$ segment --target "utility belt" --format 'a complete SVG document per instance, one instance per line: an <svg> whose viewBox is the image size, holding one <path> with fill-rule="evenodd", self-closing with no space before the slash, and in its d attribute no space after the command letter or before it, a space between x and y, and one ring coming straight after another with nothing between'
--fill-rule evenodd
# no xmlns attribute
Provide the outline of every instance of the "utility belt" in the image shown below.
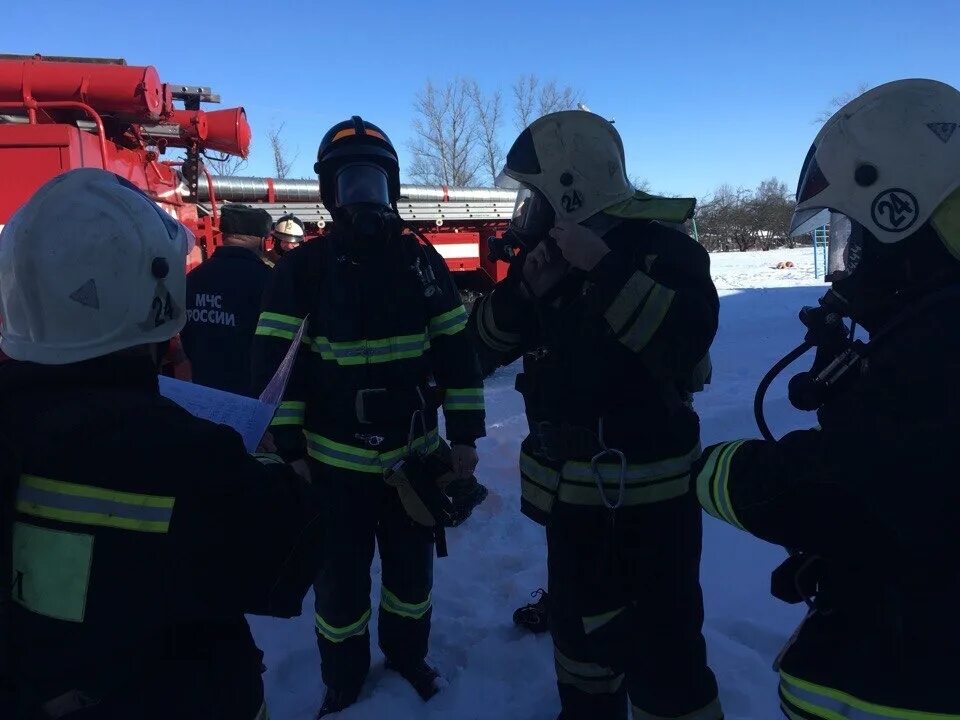
<svg viewBox="0 0 960 720"><path fill-rule="evenodd" d="M425 384L412 384L385 388L366 388L346 390L335 388L321 390L322 402L317 402L310 412L312 422L339 426L343 425L345 418L352 418L361 425L383 427L406 427L413 413L435 411L441 406L445 393L441 388Z"/></svg>
<svg viewBox="0 0 960 720"><path fill-rule="evenodd" d="M521 452L520 462L522 511L538 523L545 525L556 503L604 509L613 517L620 508L664 502L688 494L690 486L690 467L700 454L699 444L681 456L640 463L629 463L623 451L606 445L601 418L596 432L584 427L546 422L532 423L531 434Z"/></svg>

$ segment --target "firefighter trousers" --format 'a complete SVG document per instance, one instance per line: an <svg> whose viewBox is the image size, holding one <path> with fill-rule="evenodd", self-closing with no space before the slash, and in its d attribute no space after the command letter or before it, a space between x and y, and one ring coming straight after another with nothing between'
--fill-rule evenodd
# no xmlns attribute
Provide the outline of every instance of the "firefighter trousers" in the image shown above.
<svg viewBox="0 0 960 720"><path fill-rule="evenodd" d="M614 516L605 508L588 508L556 503L547 526L550 612L558 685L564 720L620 720L628 717L628 700L635 720L723 720L715 677L707 665L705 643L702 633L703 609L699 575L703 520L696 498L689 494L673 500L621 508Z"/></svg>
<svg viewBox="0 0 960 720"><path fill-rule="evenodd" d="M313 482L325 497L327 555L315 582L316 636L321 657L322 677L326 686L348 697L359 692L369 670L370 654L368 625L371 617L371 567L375 546L379 547L382 569L382 584L379 611L379 644L386 657L399 666L420 662L426 657L431 617L431 594L433 574L433 535L431 530L414 523L405 512L395 489L386 485L381 475L341 469L310 460Z"/></svg>

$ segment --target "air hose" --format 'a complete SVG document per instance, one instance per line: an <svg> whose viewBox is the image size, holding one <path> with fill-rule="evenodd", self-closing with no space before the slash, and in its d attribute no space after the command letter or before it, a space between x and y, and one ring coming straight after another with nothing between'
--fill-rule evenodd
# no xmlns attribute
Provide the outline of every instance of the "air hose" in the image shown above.
<svg viewBox="0 0 960 720"><path fill-rule="evenodd" d="M774 380L781 372L807 352L814 347L812 343L804 342L788 353L769 370L759 384L754 401L754 412L757 425L763 438L768 441L775 441L764 416L764 401L767 391Z"/></svg>

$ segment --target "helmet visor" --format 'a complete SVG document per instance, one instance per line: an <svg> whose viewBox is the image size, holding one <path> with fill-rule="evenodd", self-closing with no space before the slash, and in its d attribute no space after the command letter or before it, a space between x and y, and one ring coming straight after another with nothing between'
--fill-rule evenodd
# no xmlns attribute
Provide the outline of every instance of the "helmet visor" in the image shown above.
<svg viewBox="0 0 960 720"><path fill-rule="evenodd" d="M863 239L862 227L842 213L830 212L828 235L828 249L826 281L833 282L847 278L855 272L862 259Z"/></svg>
<svg viewBox="0 0 960 720"><path fill-rule="evenodd" d="M372 204L384 206L390 206L389 183L386 171L377 164L364 162L346 164L338 170L335 179L335 203L337 208L358 204Z"/></svg>
<svg viewBox="0 0 960 720"><path fill-rule="evenodd" d="M527 237L540 237L545 236L555 223L555 212L544 196L536 189L526 186L522 186L517 195L511 225L513 230Z"/></svg>

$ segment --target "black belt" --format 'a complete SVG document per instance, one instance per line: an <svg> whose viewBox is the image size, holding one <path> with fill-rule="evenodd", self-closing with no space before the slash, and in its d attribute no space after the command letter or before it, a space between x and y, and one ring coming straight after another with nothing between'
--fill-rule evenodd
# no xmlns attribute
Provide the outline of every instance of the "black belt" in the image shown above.
<svg viewBox="0 0 960 720"><path fill-rule="evenodd" d="M342 424L345 418L352 417L363 426L407 426L412 415L417 412L435 411L443 402L443 391L435 386L423 385L410 385L390 388L367 388L336 393L332 398L325 393L320 412L323 416L327 416L331 422Z"/></svg>
<svg viewBox="0 0 960 720"><path fill-rule="evenodd" d="M530 426L532 440L535 446L535 451L552 461L561 462L572 460L581 460L592 457L604 450L596 430L582 426L548 421L535 422L531 421Z"/></svg>

